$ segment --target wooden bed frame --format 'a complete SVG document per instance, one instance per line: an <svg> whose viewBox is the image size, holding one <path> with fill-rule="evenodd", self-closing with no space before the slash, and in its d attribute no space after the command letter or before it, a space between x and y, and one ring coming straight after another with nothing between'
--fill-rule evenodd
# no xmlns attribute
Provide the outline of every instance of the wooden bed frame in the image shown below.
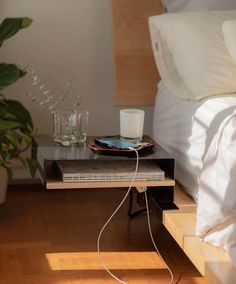
<svg viewBox="0 0 236 284"><path fill-rule="evenodd" d="M233 266L230 257L225 251L210 244L203 242L197 237L195 235L196 213L196 204L191 197L188 196L183 190L180 185L177 184L175 190L175 204L180 208L177 210L165 211L163 215L163 223L172 236L192 262L201 274L207 278L210 284L214 283L221 284L231 284L236 283L236 270Z"/></svg>
<svg viewBox="0 0 236 284"><path fill-rule="evenodd" d="M159 76L154 62L154 58L151 46L148 27L148 17L152 15L157 15L164 11L160 0L112 0L113 32L114 66L114 70L116 85L116 104L128 106L144 106L153 104L157 89L157 84L159 80ZM173 237L200 272L209 279L209 283L216 283L229 284L236 283L236 270L233 266L227 253L211 245L202 242L195 235L196 205L194 201L178 186L175 191L175 201L180 210L168 211L164 212L163 223Z"/></svg>
<svg viewBox="0 0 236 284"><path fill-rule="evenodd" d="M157 91L157 84L160 78L154 60L149 33L148 24L148 16L155 15L162 13L163 8L160 0L112 0L113 37L114 63L114 67L116 95L115 101L116 105L135 106L144 106L153 105L155 96Z"/></svg>

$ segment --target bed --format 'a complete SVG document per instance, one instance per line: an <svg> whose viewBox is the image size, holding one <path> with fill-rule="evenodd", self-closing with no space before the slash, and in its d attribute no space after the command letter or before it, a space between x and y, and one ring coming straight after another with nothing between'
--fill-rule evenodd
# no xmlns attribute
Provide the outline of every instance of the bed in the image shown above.
<svg viewBox="0 0 236 284"><path fill-rule="evenodd" d="M215 134L219 128L223 120L227 118L233 111L236 107L236 96L232 95L207 99L199 101L183 100L172 95L161 81L158 85L158 94L155 101L153 124L153 133L155 140L176 158L176 178L185 189L187 193L193 197L197 202L199 187L199 178L203 168L203 162L212 140Z"/></svg>
<svg viewBox="0 0 236 284"><path fill-rule="evenodd" d="M122 97L122 105L137 106L146 104L147 93L155 98L153 122L153 137L176 158L176 179L183 187L186 192L193 197L197 204L197 217L196 234L204 241L223 248L228 251L236 267L236 142L236 48L236 0L170 0L148 1L144 0L134 1L128 7L125 1L113 0L113 7L116 11L113 24L115 64L115 78L117 86L122 82L125 92L121 92L118 87L116 95ZM159 76L153 76L153 64L147 65L143 58L140 54L145 54L150 59L149 47L143 26L148 20L148 14L153 56L161 79L159 83ZM119 55L123 56L124 52L135 57L132 61L134 71L125 72L126 63L122 64ZM154 90L148 87L157 85L157 96ZM147 75L141 80L143 72ZM156 20L163 11L166 12ZM123 13L118 17L118 11Z"/></svg>
<svg viewBox="0 0 236 284"><path fill-rule="evenodd" d="M197 212L196 235L205 241L228 251L234 265L236 266L236 10L225 11L221 11L172 13L159 16L150 17L149 23L153 49L156 62L161 78L158 87L154 110L153 129L154 138L168 151L176 158L176 179L184 188L187 193L192 196L197 203ZM164 1L168 8L178 11L193 1L178 1L180 5L174 6L175 1ZM199 5L204 4L200 0ZM213 1L203 1L205 3ZM227 1L223 4L227 5Z"/></svg>
<svg viewBox="0 0 236 284"><path fill-rule="evenodd" d="M227 177L228 171L236 169L235 159L233 155L236 149L236 143L232 145L234 149L230 149L231 157L225 157L227 147L229 147L229 143L235 143L230 139L227 141L220 141L215 133L222 133L225 137L225 133L229 130L235 129L236 125L225 128L225 123L229 120L235 124L236 96L230 95L223 98L219 97L206 99L202 101L193 101L180 99L172 95L166 88L162 82L160 82L156 99L154 114L153 134L156 141L176 158L176 180L182 185L184 189L198 204L198 209L196 234L204 240L217 246L222 247L229 252L236 266L235 253L236 229L236 220L235 211L236 197L235 190L236 180ZM220 157L217 153L218 160L212 161L212 157L219 148L224 157ZM223 185L219 185L219 179L214 175L218 173L223 179ZM228 160L232 161L229 166L230 169L226 169L226 165ZM226 204L230 201L232 205ZM203 121L203 117L208 118Z"/></svg>

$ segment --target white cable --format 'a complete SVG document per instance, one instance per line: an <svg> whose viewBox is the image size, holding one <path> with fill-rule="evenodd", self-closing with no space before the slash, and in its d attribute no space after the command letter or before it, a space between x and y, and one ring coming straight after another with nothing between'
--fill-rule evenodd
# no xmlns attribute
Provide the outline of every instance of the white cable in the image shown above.
<svg viewBox="0 0 236 284"><path fill-rule="evenodd" d="M128 196L130 192L134 182L135 181L138 169L139 162L139 158L138 151L134 148L128 148L130 149L134 151L135 151L137 159L136 160L136 166L134 174L129 187L126 194L123 199L115 210L104 225L101 230L98 237L97 242L97 249L98 255L100 262L104 268L110 275L112 277L118 281L119 282L125 284L127 284L127 282L125 282L120 279L111 272L106 265L101 256L100 251L100 240L103 232L106 227L117 212L123 204Z"/></svg>
<svg viewBox="0 0 236 284"><path fill-rule="evenodd" d="M136 160L136 166L134 174L127 192L122 200L118 206L109 218L100 231L97 241L97 249L98 255L100 262L109 275L119 282L123 284L127 284L127 282L125 282L120 279L112 273L106 265L102 258L100 250L100 241L102 234L106 227L120 208L123 204L128 196L130 192L137 175L139 162L139 156L138 151L134 148L128 148L130 149L134 151L135 151L137 159ZM159 256L168 269L171 279L169 283L170 284L172 284L174 279L173 274L170 268L162 257L156 245L153 237L151 228L149 212L149 208L146 190L145 189L144 195L145 193L145 200L147 212L147 217L149 233L154 247Z"/></svg>
<svg viewBox="0 0 236 284"><path fill-rule="evenodd" d="M171 280L170 278L170 280L169 284L172 284L174 279L173 273L170 268L164 260L161 255L158 249L154 240L151 228L149 212L149 208L147 196L147 192L145 190L144 195L145 193L145 198L147 213L148 226L151 239L154 247L159 256L166 266L169 272Z"/></svg>

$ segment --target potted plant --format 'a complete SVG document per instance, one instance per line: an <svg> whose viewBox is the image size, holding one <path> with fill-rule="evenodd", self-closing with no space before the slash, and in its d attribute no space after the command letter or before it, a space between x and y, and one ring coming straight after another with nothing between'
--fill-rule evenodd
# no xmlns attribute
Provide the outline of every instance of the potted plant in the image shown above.
<svg viewBox="0 0 236 284"><path fill-rule="evenodd" d="M30 113L28 111L19 101L6 98L2 93L3 89L13 84L25 75L27 73L15 64L0 63L0 204L4 202L5 200L7 184L8 179L12 177L11 161L14 159L19 159L24 166L28 166L31 170L31 161L23 156L22 153L31 146L33 133L33 124ZM0 47L3 45L4 41L15 35L20 30L29 26L32 22L31 18L24 17L22 18L8 18L4 19L0 26Z"/></svg>

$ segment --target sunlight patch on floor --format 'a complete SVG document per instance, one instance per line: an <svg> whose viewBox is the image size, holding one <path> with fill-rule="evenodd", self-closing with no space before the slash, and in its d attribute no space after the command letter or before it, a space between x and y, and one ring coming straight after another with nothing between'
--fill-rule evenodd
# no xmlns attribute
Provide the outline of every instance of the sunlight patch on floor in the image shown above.
<svg viewBox="0 0 236 284"><path fill-rule="evenodd" d="M100 254L104 261L110 269L155 269L166 268L160 259L156 252L105 252ZM103 269L96 252L62 252L58 253L48 253L45 255L51 270L92 270L99 270Z"/></svg>

